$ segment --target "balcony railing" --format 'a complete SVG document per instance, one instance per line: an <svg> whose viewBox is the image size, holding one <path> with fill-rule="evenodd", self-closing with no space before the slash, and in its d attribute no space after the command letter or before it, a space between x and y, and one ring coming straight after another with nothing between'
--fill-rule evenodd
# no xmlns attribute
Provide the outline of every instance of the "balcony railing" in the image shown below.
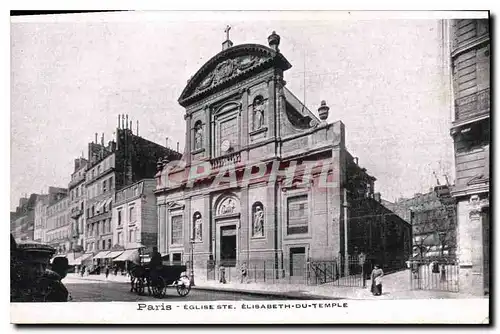
<svg viewBox="0 0 500 334"><path fill-rule="evenodd" d="M489 88L459 99L455 100L455 113L456 121L467 119L483 113L489 112L490 108L490 90Z"/></svg>
<svg viewBox="0 0 500 334"><path fill-rule="evenodd" d="M211 160L211 167L214 168L219 168L229 164L235 164L241 162L241 152L234 152L236 153L232 153L219 157L215 158Z"/></svg>

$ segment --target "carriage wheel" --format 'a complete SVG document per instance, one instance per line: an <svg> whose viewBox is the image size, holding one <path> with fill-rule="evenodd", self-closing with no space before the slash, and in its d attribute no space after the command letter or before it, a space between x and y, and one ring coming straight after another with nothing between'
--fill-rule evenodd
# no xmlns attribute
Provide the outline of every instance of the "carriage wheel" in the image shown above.
<svg viewBox="0 0 500 334"><path fill-rule="evenodd" d="M142 295L144 294L145 287L144 280L141 278L137 278L135 284L135 292L136 290L137 294Z"/></svg>
<svg viewBox="0 0 500 334"><path fill-rule="evenodd" d="M185 277L182 277L181 279L177 281L177 285L176 287L178 294L182 297L184 297L188 295L191 289L191 285L189 283L187 284L184 283L184 279L189 278Z"/></svg>
<svg viewBox="0 0 500 334"><path fill-rule="evenodd" d="M166 285L164 280L162 277L158 277L154 282L152 285L153 295L157 298L161 298L165 295L165 291Z"/></svg>

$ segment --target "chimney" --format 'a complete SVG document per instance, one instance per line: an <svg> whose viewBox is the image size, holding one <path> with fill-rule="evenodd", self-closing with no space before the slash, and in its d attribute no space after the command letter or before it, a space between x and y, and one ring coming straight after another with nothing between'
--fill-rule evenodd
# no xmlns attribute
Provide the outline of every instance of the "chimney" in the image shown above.
<svg viewBox="0 0 500 334"><path fill-rule="evenodd" d="M381 194L380 192L376 192L375 194L374 192L374 199L378 202L380 203L381 201Z"/></svg>
<svg viewBox="0 0 500 334"><path fill-rule="evenodd" d="M125 127L124 122L125 116L123 113L122 116L121 121L122 127L120 128L124 129Z"/></svg>
<svg viewBox="0 0 500 334"><path fill-rule="evenodd" d="M130 125L129 129L132 133L133 125L131 124L133 124L131 120L130 121Z"/></svg>
<svg viewBox="0 0 500 334"><path fill-rule="evenodd" d="M118 128L120 128L120 115L118 115Z"/></svg>
<svg viewBox="0 0 500 334"><path fill-rule="evenodd" d="M139 136L139 121L136 121L136 135Z"/></svg>
<svg viewBox="0 0 500 334"><path fill-rule="evenodd" d="M104 146L104 133L102 133L101 140L101 145Z"/></svg>
<svg viewBox="0 0 500 334"><path fill-rule="evenodd" d="M177 152L179 152L179 142L177 142Z"/></svg>
<svg viewBox="0 0 500 334"><path fill-rule="evenodd" d="M95 133L95 144L99 143L98 142L98 133Z"/></svg>
<svg viewBox="0 0 500 334"><path fill-rule="evenodd" d="M170 138L166 137L166 146L168 149L169 145L169 139Z"/></svg>
<svg viewBox="0 0 500 334"><path fill-rule="evenodd" d="M127 129L129 125L128 120L128 113L126 116L126 127Z"/></svg>
<svg viewBox="0 0 500 334"><path fill-rule="evenodd" d="M354 157L353 160L356 165L358 165L358 159L359 161L358 157Z"/></svg>

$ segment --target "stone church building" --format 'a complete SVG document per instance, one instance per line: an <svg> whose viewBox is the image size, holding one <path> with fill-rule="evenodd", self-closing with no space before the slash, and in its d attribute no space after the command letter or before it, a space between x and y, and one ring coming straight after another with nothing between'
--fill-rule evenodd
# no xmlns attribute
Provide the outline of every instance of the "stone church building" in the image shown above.
<svg viewBox="0 0 500 334"><path fill-rule="evenodd" d="M195 276L206 275L207 263L222 264L227 267L238 267L242 262L291 276L301 275L308 259L331 259L346 253L352 254L360 249L349 244L351 238L347 224L351 210L349 201L361 198L373 199L375 178L369 175L347 151L344 124L339 121L330 124L326 122L329 109L325 101L319 102L318 118L285 87L284 72L292 67L279 49L280 38L274 31L268 38L268 46L253 44L234 45L228 38L223 44L222 51L206 62L188 82L178 101L185 108L186 146L181 161L163 161L158 167L156 190L159 226L158 241L159 250L169 261L194 262ZM406 240L401 236L401 253L412 241L407 232Z"/></svg>

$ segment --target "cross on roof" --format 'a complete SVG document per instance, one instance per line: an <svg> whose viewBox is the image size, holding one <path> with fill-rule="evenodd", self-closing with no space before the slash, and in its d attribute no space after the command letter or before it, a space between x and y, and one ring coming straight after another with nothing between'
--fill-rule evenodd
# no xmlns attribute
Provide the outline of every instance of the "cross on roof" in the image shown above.
<svg viewBox="0 0 500 334"><path fill-rule="evenodd" d="M224 31L226 34L226 40L229 40L229 32L231 28L230 24L229 26L228 24Z"/></svg>

